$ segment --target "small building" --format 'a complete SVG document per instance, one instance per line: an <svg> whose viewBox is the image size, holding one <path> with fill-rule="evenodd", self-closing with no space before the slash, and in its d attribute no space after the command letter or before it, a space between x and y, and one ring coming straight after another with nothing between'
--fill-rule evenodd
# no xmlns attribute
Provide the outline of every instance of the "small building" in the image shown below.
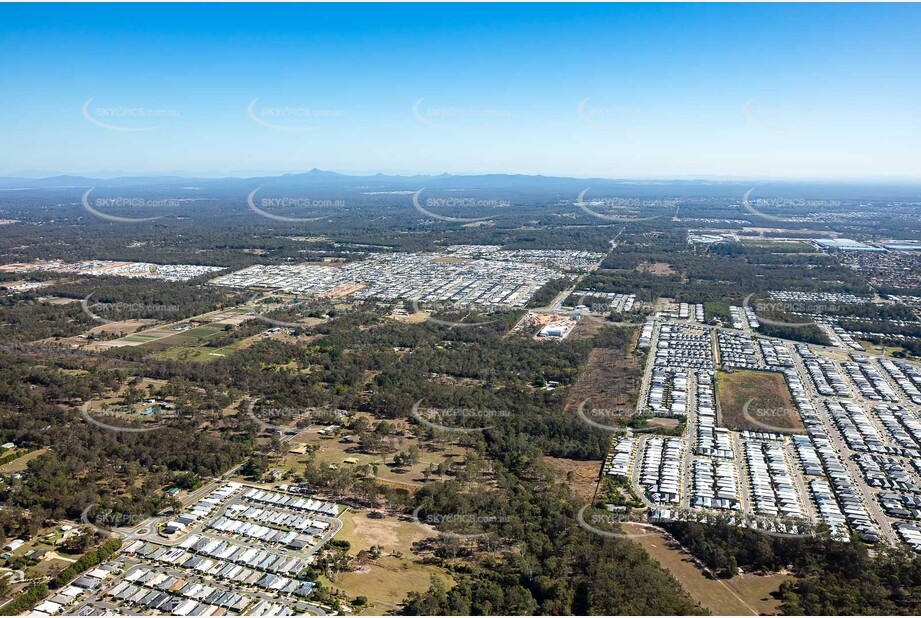
<svg viewBox="0 0 921 618"><path fill-rule="evenodd" d="M7 551L14 551L23 545L25 541L21 539L14 539L2 548Z"/></svg>

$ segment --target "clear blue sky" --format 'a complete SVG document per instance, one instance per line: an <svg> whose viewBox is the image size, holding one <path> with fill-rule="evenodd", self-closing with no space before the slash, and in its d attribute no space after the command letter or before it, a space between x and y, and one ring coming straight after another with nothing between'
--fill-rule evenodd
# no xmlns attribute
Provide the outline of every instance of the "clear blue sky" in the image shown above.
<svg viewBox="0 0 921 618"><path fill-rule="evenodd" d="M921 5L357 5L18 5L0 4L0 174L34 170L61 172L285 172L318 168L349 172L496 172L616 177L728 176L770 178L921 178Z"/></svg>

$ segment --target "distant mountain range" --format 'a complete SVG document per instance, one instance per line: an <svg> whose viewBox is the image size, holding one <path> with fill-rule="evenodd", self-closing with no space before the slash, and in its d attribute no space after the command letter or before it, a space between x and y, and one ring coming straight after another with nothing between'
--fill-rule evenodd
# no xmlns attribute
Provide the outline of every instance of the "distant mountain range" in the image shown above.
<svg viewBox="0 0 921 618"><path fill-rule="evenodd" d="M140 191L196 188L221 192L251 190L258 187L281 190L338 190L364 193L426 190L512 193L538 196L575 195L590 187L588 197L606 195L645 197L675 196L708 197L740 195L750 188L756 187L756 195L832 199L882 199L921 200L921 182L896 181L856 182L821 182L717 180L647 180L557 177L553 176L508 174L458 175L348 175L313 168L310 172L254 177L201 178L177 176L127 176L108 178L63 175L40 178L0 177L0 190L38 190L130 188Z"/></svg>

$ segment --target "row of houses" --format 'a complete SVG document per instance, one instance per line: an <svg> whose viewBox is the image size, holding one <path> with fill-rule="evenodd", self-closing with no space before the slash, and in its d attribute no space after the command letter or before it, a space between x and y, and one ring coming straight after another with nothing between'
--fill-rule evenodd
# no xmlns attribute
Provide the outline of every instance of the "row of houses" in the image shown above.
<svg viewBox="0 0 921 618"><path fill-rule="evenodd" d="M916 494L912 494L887 492L882 492L877 495L877 500L888 515L899 518L921 520L921 497Z"/></svg>
<svg viewBox="0 0 921 618"><path fill-rule="evenodd" d="M732 325L733 328L739 330L745 330L748 326L748 321L746 318L746 313L741 306L730 306L729 308Z"/></svg>
<svg viewBox="0 0 921 618"><path fill-rule="evenodd" d="M646 440L641 468L639 481L649 499L655 503L679 503L681 494L680 487L680 481L682 465L682 454L684 447L684 441L677 438L664 438L656 436Z"/></svg>
<svg viewBox="0 0 921 618"><path fill-rule="evenodd" d="M105 595L118 600L124 605L168 615L189 616L205 616L222 615L229 611L240 614L253 602L253 598L247 595L219 587L204 584L182 577L175 576L152 569L138 568L128 574Z"/></svg>
<svg viewBox="0 0 921 618"><path fill-rule="evenodd" d="M921 385L921 372L911 365L903 362L897 363L888 359L880 359L880 364L889 374L914 404L921 404L921 390L918 389Z"/></svg>
<svg viewBox="0 0 921 618"><path fill-rule="evenodd" d="M831 487L827 481L819 479L812 479L809 484L812 499L819 517L829 528L832 532L832 537L843 540L847 539L846 518L839 507L832 493Z"/></svg>
<svg viewBox="0 0 921 618"><path fill-rule="evenodd" d="M915 524L904 522L897 522L893 526L904 542L917 552L921 552L921 527Z"/></svg>
<svg viewBox="0 0 921 618"><path fill-rule="evenodd" d="M699 369L706 369L710 370L714 368L710 332L706 329L690 325L664 324L660 327L655 356L654 365L672 368Z"/></svg>
<svg viewBox="0 0 921 618"><path fill-rule="evenodd" d="M752 507L756 514L761 515L792 517L803 517L803 510L782 445L774 443L747 442L742 446L746 467L749 473L750 493L753 503Z"/></svg>
<svg viewBox="0 0 921 618"><path fill-rule="evenodd" d="M854 362L845 362L841 364L851 380L864 398L874 401L898 402L899 398L892 387L871 362L865 357L853 356Z"/></svg>
<svg viewBox="0 0 921 618"><path fill-rule="evenodd" d="M87 573L83 574L68 585L54 594L51 598L47 599L33 609L29 616L57 615L63 613L68 606L72 605L85 595L102 587L107 579L112 575L113 570L104 566L98 566Z"/></svg>
<svg viewBox="0 0 921 618"><path fill-rule="evenodd" d="M647 400L647 404L652 413L657 416L687 417L687 403L688 373L684 371L658 367L654 367L652 370Z"/></svg>
<svg viewBox="0 0 921 618"><path fill-rule="evenodd" d="M276 509L248 506L241 504L234 504L228 507L226 514L235 518L259 522L275 527L279 527L314 534L321 534L329 529L331 523L299 514L294 514Z"/></svg>
<svg viewBox="0 0 921 618"><path fill-rule="evenodd" d="M921 448L918 441L921 437L921 424L911 412L896 406L876 405L871 408L873 413L889 434L894 442L904 449L909 456L917 456Z"/></svg>
<svg viewBox="0 0 921 618"><path fill-rule="evenodd" d="M838 506L846 519L847 525L865 540L869 542L879 541L879 530L875 521L871 518L859 492L832 444L822 422L817 413L810 405L808 410L805 406L800 407L800 413L807 430L809 438L822 463L826 478L830 481Z"/></svg>
<svg viewBox="0 0 921 618"><path fill-rule="evenodd" d="M750 333L736 332L725 329L720 329L717 334L718 347L721 365L726 368L751 369L762 369L763 365L758 356L754 344L754 338Z"/></svg>
<svg viewBox="0 0 921 618"><path fill-rule="evenodd" d="M339 511L338 506L332 502L326 502L310 498L305 498L268 490L255 489L251 489L242 494L246 500L264 503L295 510L307 511L319 513L333 517L337 516Z"/></svg>
<svg viewBox="0 0 921 618"><path fill-rule="evenodd" d="M744 306L744 314L747 321L749 325L752 329L756 329L760 327L760 322L753 308L749 306Z"/></svg>
<svg viewBox="0 0 921 618"><path fill-rule="evenodd" d="M745 430L739 433L743 441L777 442L782 443L786 442L786 438L783 434L764 431L757 431Z"/></svg>
<svg viewBox="0 0 921 618"><path fill-rule="evenodd" d="M842 398L851 397L851 392L843 378L829 359L814 356L810 358L800 353L804 360L804 365L811 378L816 389L822 396L836 396Z"/></svg>
<svg viewBox="0 0 921 618"><path fill-rule="evenodd" d="M638 348L646 348L650 347L656 322L654 317L649 317L645 321L640 334L637 345Z"/></svg>
<svg viewBox="0 0 921 618"><path fill-rule="evenodd" d="M738 480L735 463L725 461L719 461L707 458L696 458L692 466L692 506L699 508L727 510L737 511L741 509L738 492Z"/></svg>
<svg viewBox="0 0 921 618"><path fill-rule="evenodd" d="M833 401L826 401L826 406L837 428L851 450L858 451L884 452L883 440L865 412L854 402L845 400Z"/></svg>
<svg viewBox="0 0 921 618"><path fill-rule="evenodd" d="M776 339L759 338L758 340L766 365L773 367L793 367L793 360L783 341Z"/></svg>
<svg viewBox="0 0 921 618"><path fill-rule="evenodd" d="M189 526L205 519L221 504L227 500L243 487L239 482L228 482L200 500L186 511L173 518L164 525L163 534L171 535L181 532Z"/></svg>
<svg viewBox="0 0 921 618"><path fill-rule="evenodd" d="M854 454L854 459L864 476L868 486L877 488L910 492L919 492L918 488L906 469L898 459L888 455L864 453Z"/></svg>
<svg viewBox="0 0 921 618"><path fill-rule="evenodd" d="M697 380L697 388L695 404L695 444L694 451L696 455L725 459L730 459L734 458L729 429L716 427L716 411L714 402L713 381L713 373L708 371L701 371L696 374Z"/></svg>
<svg viewBox="0 0 921 618"><path fill-rule="evenodd" d="M624 437L614 438L612 448L608 454L604 466L604 472L608 475L625 477L629 478L632 467L633 455L636 444L636 438L625 436Z"/></svg>
<svg viewBox="0 0 921 618"><path fill-rule="evenodd" d="M222 516L209 524L209 528L226 534L260 541L266 543L287 546L296 550L313 544L313 537L299 534L292 530L281 530L260 525L255 523L238 520Z"/></svg>

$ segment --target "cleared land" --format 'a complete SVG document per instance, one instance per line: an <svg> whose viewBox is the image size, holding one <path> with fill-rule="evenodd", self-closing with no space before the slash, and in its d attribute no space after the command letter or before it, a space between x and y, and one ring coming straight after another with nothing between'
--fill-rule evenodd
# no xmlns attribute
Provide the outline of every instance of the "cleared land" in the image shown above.
<svg viewBox="0 0 921 618"><path fill-rule="evenodd" d="M451 443L436 444L426 443L411 435L406 424L392 421L395 430L393 437L393 453L363 453L357 439L351 437L344 437L320 434L321 427L313 426L294 437L289 444L290 449L304 444L316 449L314 454L289 452L279 465L294 471L299 470L312 455L316 463L338 468L352 467L359 469L367 467L379 482L412 491L425 484L425 473L430 467L451 461L462 462L466 451L461 447ZM394 465L394 455L415 445L420 449L418 462L398 467ZM432 479L446 480L433 474Z"/></svg>
<svg viewBox="0 0 921 618"><path fill-rule="evenodd" d="M780 601L772 595L789 576L782 574L759 575L751 574L739 575L727 580L710 578L684 550L664 532L650 527L640 527L624 523L623 528L628 532L648 535L633 539L678 580L691 597L715 615L770 615L778 613Z"/></svg>
<svg viewBox="0 0 921 618"><path fill-rule="evenodd" d="M623 349L603 348L596 348L591 351L584 370L571 391L567 406L574 415L580 403L588 399L586 408L601 408L611 412L611 416L622 416L625 421L635 413L636 405L642 381L642 357L628 354Z"/></svg>
<svg viewBox="0 0 921 618"><path fill-rule="evenodd" d="M773 429L779 431L803 431L804 429L783 376L779 373L748 370L729 372L716 372L716 387L720 409L721 425L733 429L762 431L766 429Z"/></svg>
<svg viewBox="0 0 921 618"><path fill-rule="evenodd" d="M573 491L577 495L586 502L590 502L594 495L598 481L599 473L599 466L597 460L590 460L586 461L551 457L546 455L543 460L559 472L559 478L567 483Z"/></svg>
<svg viewBox="0 0 921 618"><path fill-rule="evenodd" d="M193 346L209 339L225 333L225 327L232 327L252 318L249 307L245 305L207 313L184 320L134 333L120 339L92 344L86 349L104 349L128 346L135 346L158 351L162 351L175 346Z"/></svg>
<svg viewBox="0 0 921 618"><path fill-rule="evenodd" d="M421 557L413 553L411 544L434 535L430 529L414 522L401 520L387 514L381 519L372 519L362 512L346 511L341 517L343 528L336 538L349 541L351 547L349 552L350 556L357 557L359 552L368 550L373 546L381 546L381 557L352 562L353 571L338 574L330 585L343 590L350 596L366 596L372 605L365 613L376 615L388 612L384 609L397 609L409 591L424 591L430 586L431 575L436 575L449 586L454 584L449 575L439 568L421 563Z"/></svg>
<svg viewBox="0 0 921 618"><path fill-rule="evenodd" d="M637 271L659 276L667 276L676 274L676 272L669 263L663 262L658 262L654 263L643 263L635 267Z"/></svg>
<svg viewBox="0 0 921 618"><path fill-rule="evenodd" d="M37 458L49 450L46 447L29 452L25 452L20 456L5 464L0 467L0 473L6 474L25 471L29 462Z"/></svg>

